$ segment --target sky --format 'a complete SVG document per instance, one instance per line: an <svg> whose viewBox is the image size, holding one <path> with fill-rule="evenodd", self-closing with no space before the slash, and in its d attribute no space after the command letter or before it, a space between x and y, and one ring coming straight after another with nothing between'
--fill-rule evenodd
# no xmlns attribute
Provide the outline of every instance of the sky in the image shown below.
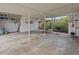
<svg viewBox="0 0 79 59"><path fill-rule="evenodd" d="M65 17L66 16L58 16L57 18L56 16L55 19L59 19L59 20ZM52 18L47 18L44 20L51 20ZM54 19L54 18L53 18L53 19Z"/></svg>

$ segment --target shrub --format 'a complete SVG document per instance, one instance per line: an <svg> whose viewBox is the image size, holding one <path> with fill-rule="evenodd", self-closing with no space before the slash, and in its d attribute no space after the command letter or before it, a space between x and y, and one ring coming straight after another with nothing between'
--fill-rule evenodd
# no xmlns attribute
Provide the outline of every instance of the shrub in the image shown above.
<svg viewBox="0 0 79 59"><path fill-rule="evenodd" d="M68 32L68 17L66 16L64 16L64 18L59 20L57 19L53 21L49 20L46 20L45 23L45 29L52 29L53 26L54 31L67 32ZM44 29L44 21L43 21L39 24L41 24L40 28L43 29Z"/></svg>

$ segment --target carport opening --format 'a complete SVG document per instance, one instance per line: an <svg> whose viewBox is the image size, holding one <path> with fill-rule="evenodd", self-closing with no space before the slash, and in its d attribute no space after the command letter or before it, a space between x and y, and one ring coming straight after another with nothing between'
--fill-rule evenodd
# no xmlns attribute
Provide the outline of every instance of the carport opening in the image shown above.
<svg viewBox="0 0 79 59"><path fill-rule="evenodd" d="M44 30L44 22L45 24L45 31L47 32L51 32L49 31L54 32L67 33L68 33L68 16L60 16L56 17L53 17L45 18L45 22L44 19L41 19L41 21L39 21L39 28L40 30Z"/></svg>

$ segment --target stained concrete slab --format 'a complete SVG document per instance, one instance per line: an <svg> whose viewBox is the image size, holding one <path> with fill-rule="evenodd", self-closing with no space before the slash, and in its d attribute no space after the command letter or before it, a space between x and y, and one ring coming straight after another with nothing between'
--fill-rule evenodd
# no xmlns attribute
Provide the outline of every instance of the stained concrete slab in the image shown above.
<svg viewBox="0 0 79 59"><path fill-rule="evenodd" d="M70 37L70 36L66 34L56 33L46 33L46 35L43 35L43 33L31 33L30 41L29 39L28 41L27 33L10 33L12 34L1 35L0 38L0 55L74 55L79 54L79 38L74 38L74 39Z"/></svg>

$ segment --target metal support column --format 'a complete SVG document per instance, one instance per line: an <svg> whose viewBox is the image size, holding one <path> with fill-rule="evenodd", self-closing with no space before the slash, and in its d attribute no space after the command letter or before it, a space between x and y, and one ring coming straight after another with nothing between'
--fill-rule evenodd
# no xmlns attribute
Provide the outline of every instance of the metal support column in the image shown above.
<svg viewBox="0 0 79 59"><path fill-rule="evenodd" d="M46 33L45 24L45 15L44 18L44 35L46 34L45 31Z"/></svg>
<svg viewBox="0 0 79 59"><path fill-rule="evenodd" d="M30 10L28 8L28 40L30 40Z"/></svg>
<svg viewBox="0 0 79 59"><path fill-rule="evenodd" d="M55 17L53 17L53 30L54 32L55 21Z"/></svg>
<svg viewBox="0 0 79 59"><path fill-rule="evenodd" d="M52 20L52 32L54 27L53 28L54 24L53 20L54 22L54 20L52 16L51 22Z"/></svg>

